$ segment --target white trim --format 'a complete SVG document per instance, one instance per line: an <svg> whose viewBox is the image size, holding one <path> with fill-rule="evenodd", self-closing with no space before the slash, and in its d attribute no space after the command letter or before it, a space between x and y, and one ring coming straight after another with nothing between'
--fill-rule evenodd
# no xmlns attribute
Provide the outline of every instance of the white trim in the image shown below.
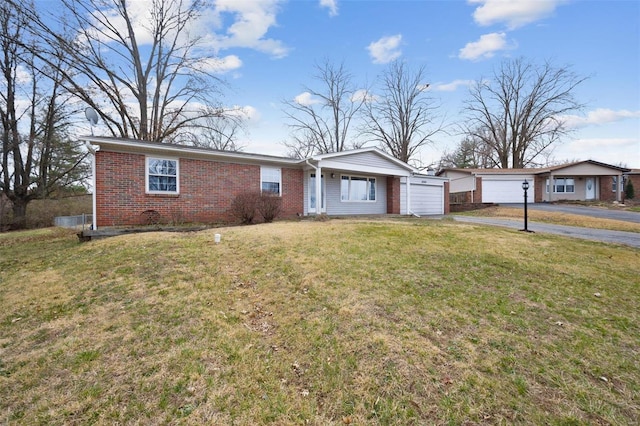
<svg viewBox="0 0 640 426"><path fill-rule="evenodd" d="M378 194L377 177L373 176L351 175L349 174L340 174L340 203L374 203L378 201ZM357 178L366 179L367 187L367 200L354 200L350 199L351 193L351 186L352 178ZM342 185L343 177L348 177L349 184L348 193L348 199L346 200L343 199ZM375 199L369 199L370 191L369 185L372 178L374 181L374 185Z"/></svg>
<svg viewBox="0 0 640 426"><path fill-rule="evenodd" d="M265 163L287 165L301 165L305 160L295 159L257 154L212 150L212 149L163 143L149 142L130 139L121 139L108 137L88 136L83 136L78 139L92 143L94 145L104 146L105 149L114 150L115 148L126 149L125 152L133 152L142 153L149 156L151 152L159 153L152 155L165 156L182 156L189 155L207 158L214 160L232 162Z"/></svg>
<svg viewBox="0 0 640 426"><path fill-rule="evenodd" d="M282 169L279 167L274 167L261 165L260 168L260 189L261 193L263 192L262 185L264 181L264 171L266 170L273 171L277 171L278 175L278 196L282 196ZM270 180L266 182L274 182Z"/></svg>
<svg viewBox="0 0 640 426"><path fill-rule="evenodd" d="M344 168L344 162L334 163L325 160L339 157L345 157L361 153L372 152L384 158L388 161L410 172L406 175L419 172L415 168L404 162L374 147L367 148L363 148L345 151L323 154L311 157L312 161L322 162L324 168ZM391 174L398 175L397 170L394 172L378 172L375 174ZM362 172L367 172L370 170L362 170Z"/></svg>
<svg viewBox="0 0 640 426"><path fill-rule="evenodd" d="M87 147L92 151L92 183L93 187L92 202L92 230L98 230L97 223L97 191L96 184L97 180L96 173L96 150L92 150L91 147Z"/></svg>
<svg viewBox="0 0 640 426"><path fill-rule="evenodd" d="M180 162L178 158L164 157L159 156L145 155L145 193L155 195L180 195ZM157 160L176 161L176 191L159 191L157 190L153 191L149 189L149 159Z"/></svg>

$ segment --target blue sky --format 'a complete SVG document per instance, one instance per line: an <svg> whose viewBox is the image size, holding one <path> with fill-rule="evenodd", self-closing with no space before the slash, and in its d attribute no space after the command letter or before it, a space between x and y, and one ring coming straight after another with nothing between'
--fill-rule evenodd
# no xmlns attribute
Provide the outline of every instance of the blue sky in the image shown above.
<svg viewBox="0 0 640 426"><path fill-rule="evenodd" d="M320 89L313 77L315 64L327 59L336 64L343 62L360 86L370 85L392 59L401 59L410 67L425 66L431 93L441 104L440 112L452 124L458 120L469 82L490 76L503 59L521 57L540 63L548 59L558 66L569 66L578 74L589 77L576 92L577 98L588 106L569 121L575 131L556 148L552 156L557 161L591 159L640 169L640 2L634 0L614 1L552 0L387 1L379 0L214 0L215 8L203 24L224 65L222 76L232 85L225 98L226 104L244 106L251 114L249 131L242 141L245 151L278 155L287 152L281 143L289 137L282 101L293 99L302 93L305 85ZM421 150L420 159L425 164L437 162L443 150L452 150L461 138L456 135L440 135L432 147Z"/></svg>

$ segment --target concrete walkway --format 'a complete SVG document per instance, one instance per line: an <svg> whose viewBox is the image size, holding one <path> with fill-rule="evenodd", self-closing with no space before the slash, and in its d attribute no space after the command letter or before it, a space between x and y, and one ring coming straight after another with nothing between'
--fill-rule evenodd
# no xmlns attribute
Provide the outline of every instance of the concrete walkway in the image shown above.
<svg viewBox="0 0 640 426"><path fill-rule="evenodd" d="M549 224L529 221L528 225L528 229L537 233L548 233L589 240L620 244L640 248L640 233L617 231ZM523 229L523 220L518 220L465 216L453 215L454 220L462 222L473 223L517 229Z"/></svg>

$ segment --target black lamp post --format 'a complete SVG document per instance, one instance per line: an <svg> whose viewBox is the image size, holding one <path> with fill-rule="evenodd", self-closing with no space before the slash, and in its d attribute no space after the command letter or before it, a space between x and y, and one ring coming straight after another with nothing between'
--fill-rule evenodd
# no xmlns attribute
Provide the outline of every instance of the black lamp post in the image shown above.
<svg viewBox="0 0 640 426"><path fill-rule="evenodd" d="M524 227L525 228L520 231L529 232L534 232L529 230L528 229L528 214L527 210L528 202L527 192L529 188L529 182L525 179L522 184L522 188L524 192Z"/></svg>

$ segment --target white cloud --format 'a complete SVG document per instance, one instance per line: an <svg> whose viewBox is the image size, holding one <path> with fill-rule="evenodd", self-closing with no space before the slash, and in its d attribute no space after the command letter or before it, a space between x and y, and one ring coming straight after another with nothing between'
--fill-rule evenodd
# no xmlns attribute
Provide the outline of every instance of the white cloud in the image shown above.
<svg viewBox="0 0 640 426"><path fill-rule="evenodd" d="M277 25L276 18L281 0L214 0L215 13L209 17L212 23L221 26L223 21L222 14L232 14L235 20L226 30L226 34L222 35L217 34L209 35L211 44L218 50L238 47L254 49L271 55L276 58L281 58L287 56L289 49L281 41L265 37L270 28Z"/></svg>
<svg viewBox="0 0 640 426"><path fill-rule="evenodd" d="M498 23L505 23L509 29L514 29L547 17L553 14L556 8L564 0L469 0L469 4L480 4L473 13L474 20L481 26L487 26Z"/></svg>
<svg viewBox="0 0 640 426"><path fill-rule="evenodd" d="M553 152L557 158L573 160L583 160L590 159L614 165L622 164L626 167L636 168L640 167L639 159L634 153L640 152L640 139L628 138L582 138L571 141L565 145L561 145Z"/></svg>
<svg viewBox="0 0 640 426"><path fill-rule="evenodd" d="M464 80L458 79L448 83L437 83L433 86L433 90L436 91L452 92L457 90L460 87L468 87L475 82L472 80Z"/></svg>
<svg viewBox="0 0 640 426"><path fill-rule="evenodd" d="M514 49L516 44L508 44L506 38L506 33L503 32L499 33L493 33L482 35L478 41L467 43L461 50L460 48L458 58L475 61L483 59L487 59L493 57L497 51Z"/></svg>
<svg viewBox="0 0 640 426"><path fill-rule="evenodd" d="M320 0L320 5L321 7L325 7L329 9L329 15L332 16L337 16L338 14L337 0Z"/></svg>
<svg viewBox="0 0 640 426"><path fill-rule="evenodd" d="M392 61L400 57L402 53L399 47L403 36L399 34L393 36L383 37L377 41L371 43L367 48L371 57L372 57L374 63L384 64Z"/></svg>
<svg viewBox="0 0 640 426"><path fill-rule="evenodd" d="M586 116L569 115L564 117L566 125L568 128L572 129L584 127L591 125L600 125L619 121L631 118L640 118L640 111L618 110L617 111L603 108L599 108L592 111L588 112Z"/></svg>
<svg viewBox="0 0 640 426"><path fill-rule="evenodd" d="M351 97L351 102L358 103L363 101L366 102L373 102L377 100L377 98L374 94L369 91L365 89L361 89L356 91L355 91Z"/></svg>
<svg viewBox="0 0 640 426"><path fill-rule="evenodd" d="M242 66L242 62L238 56L234 55L229 55L224 57L210 58L204 61L201 61L202 69L204 71L213 73L218 74L223 74L236 69L240 68Z"/></svg>
<svg viewBox="0 0 640 426"><path fill-rule="evenodd" d="M294 100L296 103L302 106L308 106L319 103L320 101L316 99L313 99L311 93L307 92L303 92L295 97Z"/></svg>

